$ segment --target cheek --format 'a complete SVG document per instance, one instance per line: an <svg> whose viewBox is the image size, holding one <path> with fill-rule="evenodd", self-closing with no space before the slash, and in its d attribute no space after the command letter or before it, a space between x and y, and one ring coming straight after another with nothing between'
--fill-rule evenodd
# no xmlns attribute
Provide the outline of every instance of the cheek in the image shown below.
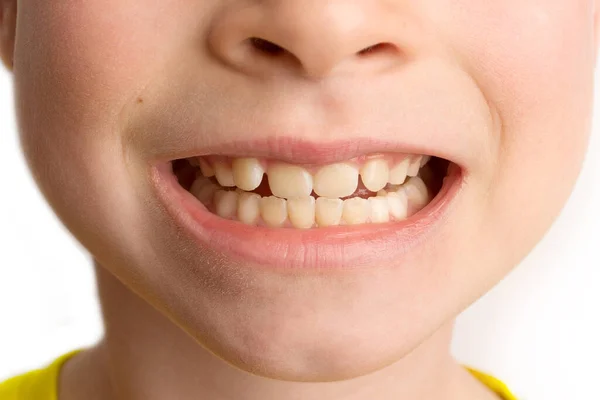
<svg viewBox="0 0 600 400"><path fill-rule="evenodd" d="M451 18L453 28L444 35L477 81L491 108L497 115L496 136L490 139L496 143L496 151L489 163L490 176L478 176L484 185L489 185L486 195L488 202L486 225L494 229L487 229L501 248L511 243L517 257L529 250L547 228L564 204L580 170L588 139L591 125L594 62L593 45L592 2L585 0L509 0L500 2L461 0L466 5L460 8L454 1L443 18ZM523 229L516 231L514 227L523 225Z"/></svg>
<svg viewBox="0 0 600 400"><path fill-rule="evenodd" d="M85 2L61 0L46 2L23 0L19 5L18 41L15 56L15 89L20 133L24 151L33 174L40 188L62 221L90 249L100 251L103 240L125 243L135 243L128 235L145 224L139 212L139 202L143 201L140 183L129 176L140 175L139 171L127 174L129 167L140 163L128 162L136 154L125 154L121 146L122 118L129 114L128 108L134 106L137 95L146 84L153 69L160 68L160 50L166 48L174 28L173 17L163 18L158 7L140 7L137 0ZM129 216L128 223L131 229L124 229L116 214Z"/></svg>
<svg viewBox="0 0 600 400"><path fill-rule="evenodd" d="M491 106L497 110L504 129L496 139L505 147L511 145L506 142L537 142L538 138L526 138L537 133L535 128L530 135L523 135L523 125L533 121L551 126L559 121L587 114L590 108L589 100L592 89L590 83L593 77L593 34L591 1L585 0L508 0L501 2L483 2L471 0L461 0L466 6L453 5L448 13L455 29L444 34L449 44L459 55L476 80ZM573 137L564 131L562 135L544 134L546 141L564 140L558 136ZM560 131L554 127L550 132ZM460 10L468 10L463 15Z"/></svg>
<svg viewBox="0 0 600 400"><path fill-rule="evenodd" d="M140 7L136 1L127 0L123 1L79 2L57 0L46 6L34 1L25 0L20 7L20 20L22 28L18 33L19 40L27 46L17 46L16 58L20 65L16 70L27 82L21 81L25 94L35 90L40 103L48 103L51 98L55 104L54 109L70 109L71 126L81 122L86 124L105 123L115 119L116 115L147 82L153 69L159 68L163 49L174 45L168 38L175 36L173 19L166 18L158 7Z"/></svg>

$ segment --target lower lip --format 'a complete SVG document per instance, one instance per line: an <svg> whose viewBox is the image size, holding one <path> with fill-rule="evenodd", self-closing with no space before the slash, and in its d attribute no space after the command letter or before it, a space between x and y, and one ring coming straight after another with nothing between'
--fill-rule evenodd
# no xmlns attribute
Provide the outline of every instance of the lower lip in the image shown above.
<svg viewBox="0 0 600 400"><path fill-rule="evenodd" d="M222 254L227 254L231 259L271 269L346 269L366 267L393 260L397 263L425 242L434 240L434 233L449 212L463 185L464 180L460 168L451 168L438 195L423 209L405 221L382 224L370 224L321 228L305 230L249 226L237 221L223 219L210 212L194 197L179 184L168 163L162 163L151 168L151 179L158 196L173 219L194 237L201 247L207 247Z"/></svg>

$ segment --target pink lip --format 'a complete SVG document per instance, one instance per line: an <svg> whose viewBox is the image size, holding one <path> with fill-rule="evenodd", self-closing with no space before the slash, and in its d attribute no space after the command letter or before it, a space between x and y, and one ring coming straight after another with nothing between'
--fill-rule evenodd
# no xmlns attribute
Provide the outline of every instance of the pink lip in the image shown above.
<svg viewBox="0 0 600 400"><path fill-rule="evenodd" d="M450 154L439 148L418 146L404 142L391 142L378 140L371 138L355 138L351 140L335 141L319 143L292 137L279 137L277 138L237 141L217 145L205 146L201 148L189 148L185 151L173 152L156 157L152 162L157 163L196 156L209 155L224 155L232 157L262 157L295 164L314 164L321 165L345 161L365 154L388 153L418 154L435 156L450 160L461 167L462 170L467 168L457 154Z"/></svg>
<svg viewBox="0 0 600 400"><path fill-rule="evenodd" d="M172 172L169 162L159 162L151 168L151 178L157 194L173 219L196 239L200 245L205 246L243 262L256 264L266 268L306 269L329 268L353 268L379 264L391 260L400 261L404 255L429 238L449 211L451 205L463 186L463 174L460 168L451 168L440 192L425 208L405 221L382 224L369 224L354 226L344 226L304 230L247 226L239 222L223 219L210 212L195 198L180 185Z"/></svg>

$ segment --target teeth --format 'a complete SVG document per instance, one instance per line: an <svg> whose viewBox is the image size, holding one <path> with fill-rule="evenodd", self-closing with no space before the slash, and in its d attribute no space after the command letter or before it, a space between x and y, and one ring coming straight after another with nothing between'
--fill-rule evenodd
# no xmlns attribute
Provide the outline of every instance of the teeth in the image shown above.
<svg viewBox="0 0 600 400"><path fill-rule="evenodd" d="M257 188L260 184L263 178L264 170L262 166L258 160L254 158L239 158L232 161L232 175L235 186L245 191L251 191Z"/></svg>
<svg viewBox="0 0 600 400"><path fill-rule="evenodd" d="M371 217L371 222L376 223L380 223L389 222L389 210L388 201L386 197L377 196L379 197L372 197L368 199L371 206L371 212L370 219Z"/></svg>
<svg viewBox="0 0 600 400"><path fill-rule="evenodd" d="M194 181L190 189L190 193L196 197L200 202L204 204L208 204L212 200L215 193L218 189L217 185L204 178L200 177Z"/></svg>
<svg viewBox="0 0 600 400"><path fill-rule="evenodd" d="M374 159L366 162L361 169L360 173L362 181L365 187L372 192L376 192L384 188L387 184L390 172L387 161L382 159Z"/></svg>
<svg viewBox="0 0 600 400"><path fill-rule="evenodd" d="M407 218L408 214L408 200L405 191L401 190L402 191L388 193L386 197L388 202L389 212L392 217L396 220L402 220Z"/></svg>
<svg viewBox="0 0 600 400"><path fill-rule="evenodd" d="M260 217L260 202L261 196L254 193L250 193L244 192L239 195L237 214L238 214L238 219L242 222L249 225L255 225Z"/></svg>
<svg viewBox="0 0 600 400"><path fill-rule="evenodd" d="M311 228L315 222L315 198L311 196L305 196L307 197L289 199L287 202L288 212L289 219L294 228L305 229Z"/></svg>
<svg viewBox="0 0 600 400"><path fill-rule="evenodd" d="M358 184L358 170L353 166L343 163L334 164L321 168L314 178L314 191L319 196L330 198L338 198L350 196L356 191Z"/></svg>
<svg viewBox="0 0 600 400"><path fill-rule="evenodd" d="M200 167L201 172L204 177L211 177L215 175L215 171L214 170L207 161L201 158L198 158L198 163Z"/></svg>
<svg viewBox="0 0 600 400"><path fill-rule="evenodd" d="M403 184L406 179L408 171L410 164L410 159L406 158L401 162L393 167L390 172L389 181L392 184L396 184L398 185Z"/></svg>
<svg viewBox="0 0 600 400"><path fill-rule="evenodd" d="M429 194L427 187L423 181L420 177L414 177L409 179L407 183L403 185L404 190L406 193L409 202L412 207L418 210L422 208L430 201Z"/></svg>
<svg viewBox="0 0 600 400"><path fill-rule="evenodd" d="M215 163L215 175L218 182L221 186L226 187L235 187L235 182L234 182L232 170L230 165L224 162L219 161Z"/></svg>
<svg viewBox="0 0 600 400"><path fill-rule="evenodd" d="M238 198L238 194L234 191L230 191L218 190L214 196L214 202L217 215L223 218L230 218L236 215Z"/></svg>
<svg viewBox="0 0 600 400"><path fill-rule="evenodd" d="M407 174L409 177L413 177L417 176L421 165L422 156L419 156L411 160L408 170Z"/></svg>
<svg viewBox="0 0 600 400"><path fill-rule="evenodd" d="M276 164L268 168L268 179L270 188L273 195L282 198L309 197L313 189L313 179L309 172L300 167L287 164Z"/></svg>
<svg viewBox="0 0 600 400"><path fill-rule="evenodd" d="M370 215L370 211L369 204L368 200L358 197L354 198L348 199L344 201L342 219L349 225L353 225L365 223L368 219Z"/></svg>
<svg viewBox="0 0 600 400"><path fill-rule="evenodd" d="M354 161L323 166L312 175L313 169L279 162L271 162L249 157L226 160L220 157L210 164L206 158L198 157L189 160L192 165L198 166L202 173L191 185L189 192L222 218L235 219L247 225L261 225L261 217L264 225L275 227L292 226L297 229L369 223L385 223L391 220L401 221L419 211L431 201L431 196L424 181L431 156L410 156L395 164L390 164L390 158L385 155L365 160L359 170ZM265 172L273 195L267 198L252 192L261 186ZM359 176L364 186L357 193ZM219 185L215 184L213 179L206 179L214 176ZM343 200L354 194L358 196ZM262 166L269 165L267 170Z"/></svg>
<svg viewBox="0 0 600 400"><path fill-rule="evenodd" d="M286 200L273 196L261 198L260 203L260 209L262 218L266 224L270 227L279 227L283 226L287 218L287 211Z"/></svg>
<svg viewBox="0 0 600 400"><path fill-rule="evenodd" d="M343 210L343 200L338 198L336 199L320 197L316 201L316 221L318 225L322 227L339 225L341 218Z"/></svg>

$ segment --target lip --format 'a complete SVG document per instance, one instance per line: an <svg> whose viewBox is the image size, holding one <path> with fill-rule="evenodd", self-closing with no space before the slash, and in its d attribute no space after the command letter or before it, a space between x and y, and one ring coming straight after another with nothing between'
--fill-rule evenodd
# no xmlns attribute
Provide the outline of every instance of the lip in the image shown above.
<svg viewBox="0 0 600 400"><path fill-rule="evenodd" d="M267 158L298 165L322 165L345 161L362 155L384 153L418 154L434 156L449 160L456 164L463 170L468 171L466 160L461 158L459 154L451 154L438 147L416 146L407 142L395 142L383 141L372 138L355 138L351 140L332 141L320 143L293 137L275 137L277 138L236 141L206 146L199 148L191 147L184 151L175 151L155 157L150 161L154 164L198 156L215 155L220 155L232 157L246 157Z"/></svg>
<svg viewBox="0 0 600 400"><path fill-rule="evenodd" d="M381 224L370 224L319 228L306 230L249 226L237 221L223 219L207 210L199 201L179 184L168 161L159 161L150 167L150 178L156 194L173 220L193 237L201 247L206 247L239 261L270 269L348 269L376 265L392 260L399 264L408 253L432 239L436 230L446 218L464 185L464 170L452 162L441 189L435 198L423 209L404 221Z"/></svg>

